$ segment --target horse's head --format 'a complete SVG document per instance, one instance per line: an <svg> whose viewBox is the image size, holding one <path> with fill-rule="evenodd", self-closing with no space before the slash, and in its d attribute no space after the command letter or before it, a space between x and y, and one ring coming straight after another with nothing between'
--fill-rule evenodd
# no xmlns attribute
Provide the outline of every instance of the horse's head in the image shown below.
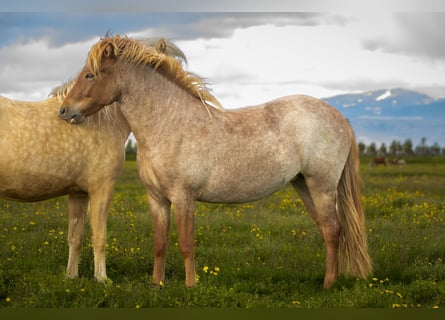
<svg viewBox="0 0 445 320"><path fill-rule="evenodd" d="M117 74L115 70L117 59L116 47L109 43L100 47L93 47L88 57L87 62L75 81L75 83L64 99L59 110L59 117L74 124L81 123L85 118L95 113L105 106L110 104L119 100L120 96L120 91L117 85Z"/></svg>
<svg viewBox="0 0 445 320"><path fill-rule="evenodd" d="M82 122L84 118L96 112L106 105L120 100L123 93L129 94L125 89L131 87L127 80L134 74L123 67L128 66L143 68L147 66L203 102L203 104L207 109L209 103L219 107L219 103L208 91L202 79L184 70L180 60L186 62L183 52L175 46L161 39L156 42L134 40L119 36L110 37L106 36L93 46L88 56L86 64L62 103L59 113L61 118L72 123Z"/></svg>

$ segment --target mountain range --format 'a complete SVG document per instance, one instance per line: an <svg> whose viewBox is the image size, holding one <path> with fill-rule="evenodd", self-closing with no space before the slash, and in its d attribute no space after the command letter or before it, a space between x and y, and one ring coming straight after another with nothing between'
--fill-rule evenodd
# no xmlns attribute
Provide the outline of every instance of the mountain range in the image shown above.
<svg viewBox="0 0 445 320"><path fill-rule="evenodd" d="M422 138L426 138L426 144L431 145L436 142L443 147L445 146L445 99L435 99L427 95L414 91L397 88L395 89L385 89L356 94L345 94L322 99L339 110L350 122L355 132L358 141L368 144L373 141L378 144L384 142L388 145L391 141L396 140L403 143L406 139L411 139L414 145L419 145Z"/></svg>

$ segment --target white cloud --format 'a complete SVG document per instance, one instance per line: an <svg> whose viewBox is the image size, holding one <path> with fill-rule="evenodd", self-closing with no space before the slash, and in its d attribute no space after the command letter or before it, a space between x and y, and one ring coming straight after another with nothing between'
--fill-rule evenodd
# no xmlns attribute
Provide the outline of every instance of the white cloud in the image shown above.
<svg viewBox="0 0 445 320"><path fill-rule="evenodd" d="M216 95L226 107L239 107L260 103L280 96L301 93L322 97L352 91L365 91L384 88L401 87L413 88L430 86L434 87L445 82L444 64L433 67L426 60L414 59L408 55L378 51L370 51L362 47L361 38L374 34L381 34L394 23L389 15L383 15L379 25L370 25L372 17L365 16L359 17L353 22L345 25L285 26L264 25L234 30L232 37L220 39L206 39L182 41L177 43L184 50L188 58L190 70L208 78Z"/></svg>
<svg viewBox="0 0 445 320"><path fill-rule="evenodd" d="M3 62L0 66L0 94L14 99L29 100L40 100L46 98L52 88L69 79L75 77L83 65L89 49L97 40L96 38L86 42L71 43L60 47L51 47L48 40L44 38L26 43L17 43L11 46L0 48L0 60Z"/></svg>

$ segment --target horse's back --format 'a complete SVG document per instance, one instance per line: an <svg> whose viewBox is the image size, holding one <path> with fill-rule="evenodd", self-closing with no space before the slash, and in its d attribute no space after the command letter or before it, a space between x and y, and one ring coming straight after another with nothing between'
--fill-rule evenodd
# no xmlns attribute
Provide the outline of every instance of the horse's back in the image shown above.
<svg viewBox="0 0 445 320"><path fill-rule="evenodd" d="M275 99L264 104L263 107L266 110L273 110L276 112L281 112L281 117L285 119L290 116L295 117L291 120L301 123L313 122L322 123L330 126L342 126L347 125L347 122L339 111L321 99L305 95L294 95L290 96L287 96Z"/></svg>
<svg viewBox="0 0 445 320"><path fill-rule="evenodd" d="M282 124L280 130L286 133L287 137L297 144L297 152L301 165L301 171L307 174L313 174L317 171L327 171L337 168L341 171L350 151L351 145L354 140L352 130L348 122L338 110L321 100L313 97L302 95L294 95L280 98L266 103L264 107L266 109L274 110L276 117L281 119Z"/></svg>
<svg viewBox="0 0 445 320"><path fill-rule="evenodd" d="M14 101L5 97L0 95L0 122L2 119L3 121L6 116L6 112L12 108L14 108Z"/></svg>
<svg viewBox="0 0 445 320"><path fill-rule="evenodd" d="M338 147L345 143L349 144L352 131L348 122L339 111L322 100L313 97L302 95L295 95L279 98L271 101L263 105L264 113L279 120L279 129L290 135L292 135L311 149L319 149L325 147L329 149Z"/></svg>

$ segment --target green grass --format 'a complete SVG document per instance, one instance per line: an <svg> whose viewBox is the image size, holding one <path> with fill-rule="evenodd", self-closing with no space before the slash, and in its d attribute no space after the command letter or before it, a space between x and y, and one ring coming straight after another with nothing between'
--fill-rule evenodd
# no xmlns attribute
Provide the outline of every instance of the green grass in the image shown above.
<svg viewBox="0 0 445 320"><path fill-rule="evenodd" d="M368 168L368 159L363 159L361 167L363 199L367 216L370 252L374 265L374 274L367 280L340 278L331 290L322 290L324 272L324 246L318 231L295 192L290 186L262 201L240 205L197 204L196 221L196 265L200 280L197 288L185 289L183 265L177 242L177 235L174 223L171 232L165 283L162 289L151 286L153 232L144 189L137 177L135 161L127 161L122 175L117 185L108 223L107 260L108 276L113 280L104 285L93 280L93 261L89 225L82 251L79 279L65 280L65 268L68 254L66 197L43 202L26 204L0 200L0 307L104 307L128 308L161 307L272 307L295 308L339 307L394 308L445 308L445 158L417 158L409 160L405 167L378 167L370 172Z"/></svg>

